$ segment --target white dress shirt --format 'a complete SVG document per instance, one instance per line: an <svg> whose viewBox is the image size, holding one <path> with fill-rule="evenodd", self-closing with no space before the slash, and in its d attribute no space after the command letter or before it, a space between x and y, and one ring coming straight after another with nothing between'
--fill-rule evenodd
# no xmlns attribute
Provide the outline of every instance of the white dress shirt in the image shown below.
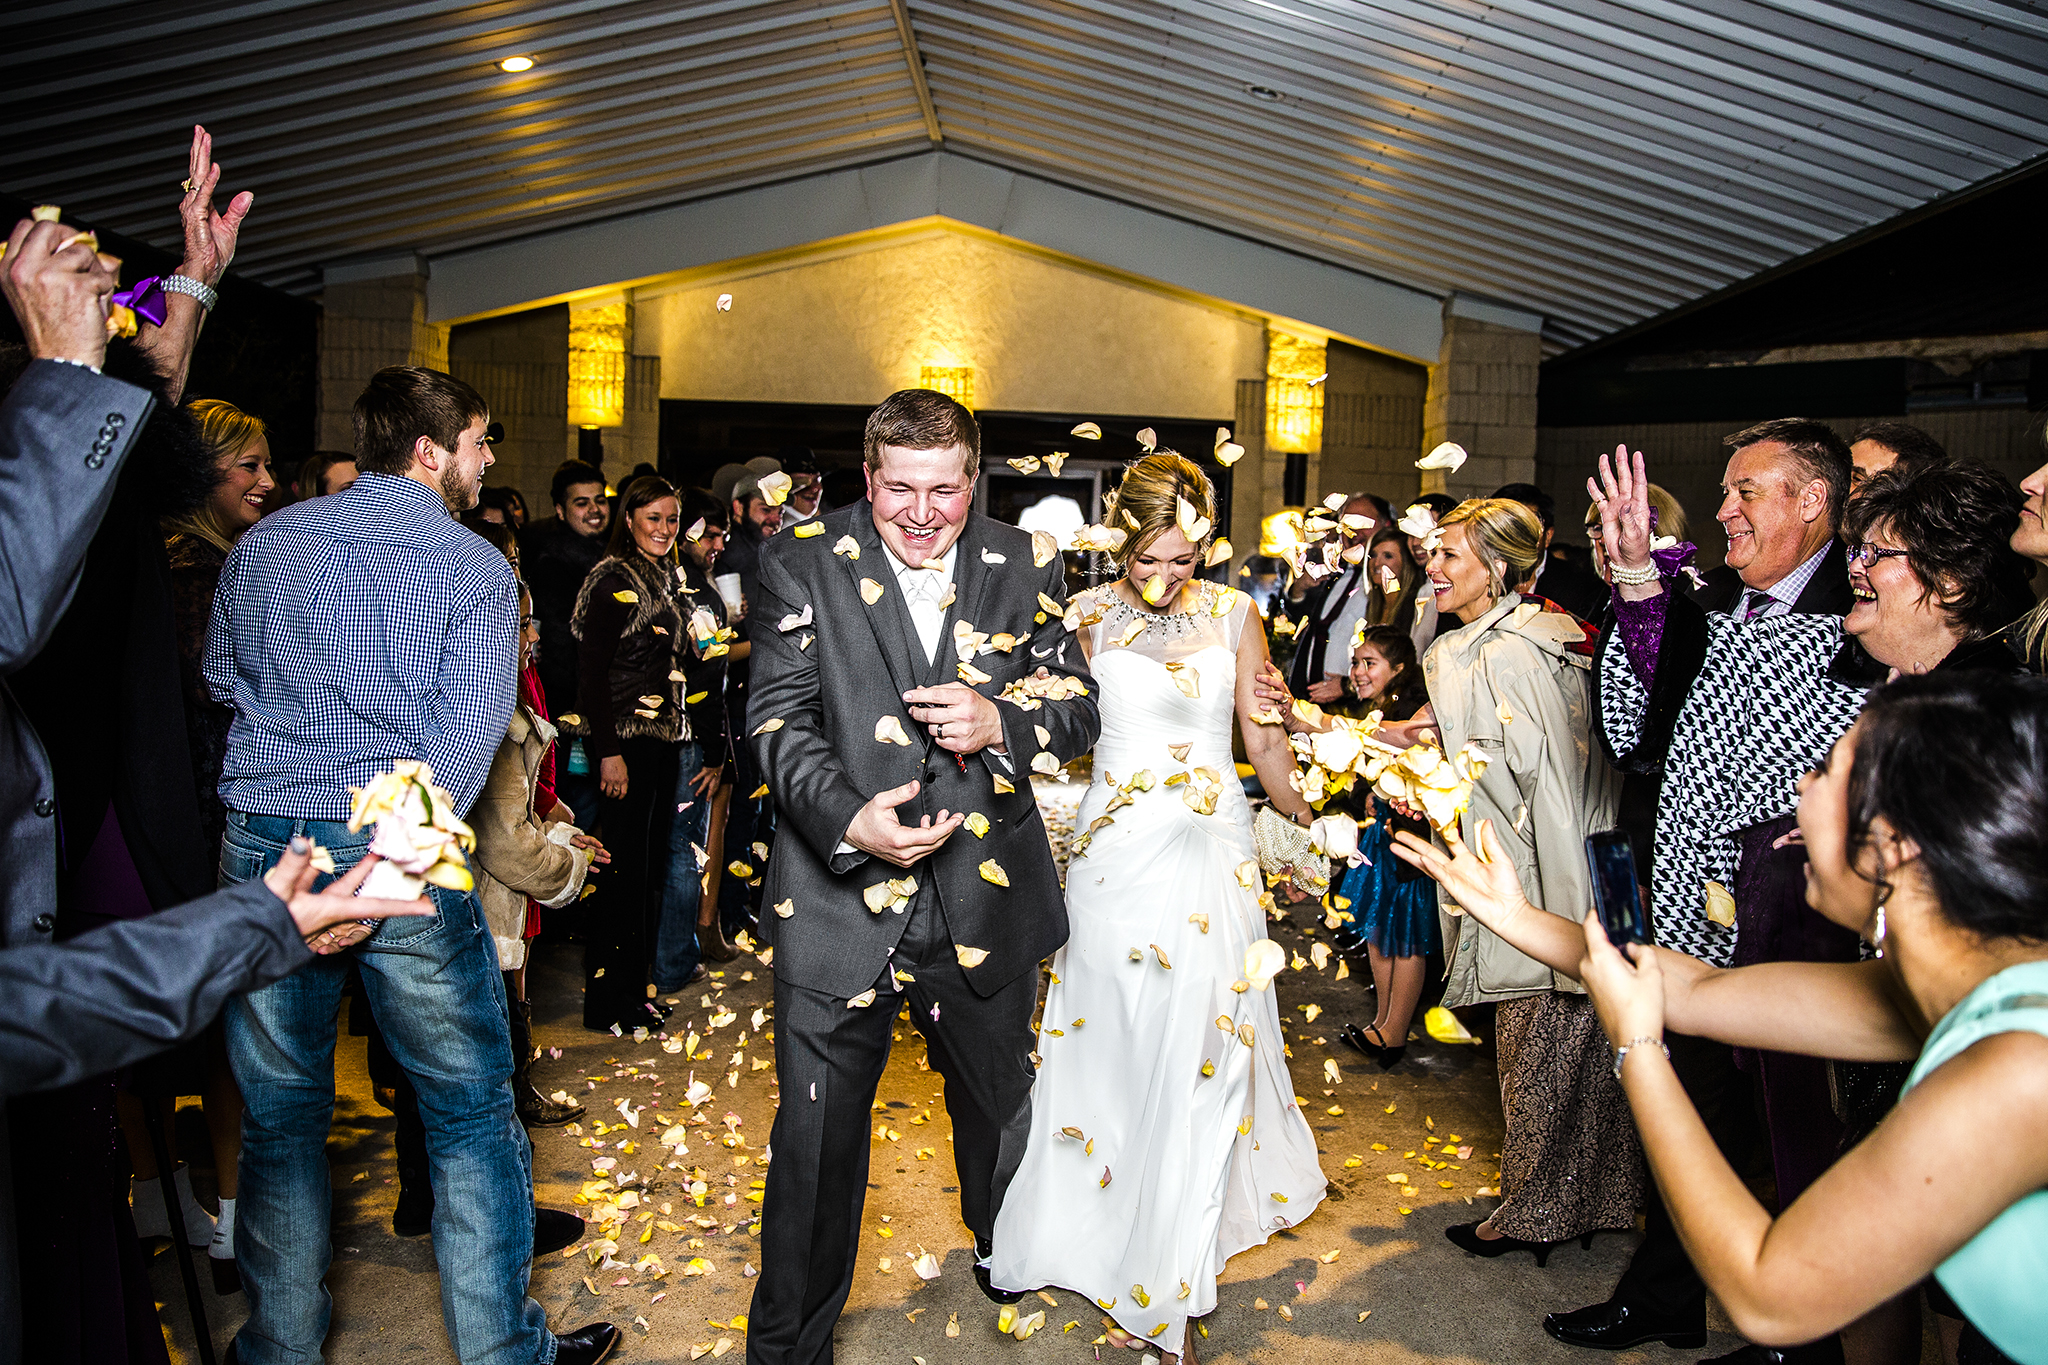
<svg viewBox="0 0 2048 1365"><path fill-rule="evenodd" d="M957 539L940 558L941 569L915 568L904 564L885 544L885 550L923 647L927 664L935 659L947 609L942 603L952 582L959 544Z"/></svg>
<svg viewBox="0 0 2048 1365"><path fill-rule="evenodd" d="M1364 565L1347 565L1344 573L1333 586L1324 603L1323 618L1330 623L1321 663L1321 675L1349 675L1352 638L1369 605L1370 591L1364 572Z"/></svg>

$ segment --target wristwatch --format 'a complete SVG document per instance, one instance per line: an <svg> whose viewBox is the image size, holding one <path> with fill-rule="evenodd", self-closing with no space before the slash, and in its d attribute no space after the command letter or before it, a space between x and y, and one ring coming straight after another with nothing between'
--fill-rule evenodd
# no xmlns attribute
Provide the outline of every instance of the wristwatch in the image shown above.
<svg viewBox="0 0 2048 1365"><path fill-rule="evenodd" d="M1661 1050L1668 1062L1670 1055L1669 1048L1660 1037L1644 1035L1632 1039L1627 1043L1615 1050L1613 1073L1617 1081L1620 1080L1623 1063L1626 1056L1631 1049L1639 1045L1648 1044L1654 1045Z"/></svg>
<svg viewBox="0 0 2048 1365"><path fill-rule="evenodd" d="M165 292L184 294L194 298L210 313L220 300L217 290L203 282L181 274L173 274L159 278L158 287Z"/></svg>

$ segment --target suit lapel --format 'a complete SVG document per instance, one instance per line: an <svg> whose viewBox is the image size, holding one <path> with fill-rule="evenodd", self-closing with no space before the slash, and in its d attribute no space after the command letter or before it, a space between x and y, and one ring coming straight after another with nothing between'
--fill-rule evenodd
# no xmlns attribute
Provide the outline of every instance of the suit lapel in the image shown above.
<svg viewBox="0 0 2048 1365"><path fill-rule="evenodd" d="M920 685L924 670L923 651L894 571L894 562L876 532L869 503L863 500L854 511L852 534L861 547L861 559L857 562L841 555L846 571L858 593L860 578L871 578L883 586L883 596L864 610L899 694Z"/></svg>
<svg viewBox="0 0 2048 1365"><path fill-rule="evenodd" d="M1792 609L1793 614L1845 616L1854 604L1853 591L1849 582L1846 553L1838 536L1830 542L1814 574L1805 586Z"/></svg>

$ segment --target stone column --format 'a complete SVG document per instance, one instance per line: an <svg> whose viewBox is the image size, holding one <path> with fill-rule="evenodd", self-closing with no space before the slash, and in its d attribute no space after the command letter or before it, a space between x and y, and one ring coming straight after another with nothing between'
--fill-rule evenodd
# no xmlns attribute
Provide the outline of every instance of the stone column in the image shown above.
<svg viewBox="0 0 2048 1365"><path fill-rule="evenodd" d="M1444 304L1444 327L1438 363L1430 368L1424 419L1423 453L1444 441L1454 441L1467 449L1469 461L1458 471L1422 471L1421 492L1443 492L1458 498L1485 496L1507 482L1534 482L1537 444L1537 384L1541 357L1540 316L1455 295Z"/></svg>
<svg viewBox="0 0 2048 1365"><path fill-rule="evenodd" d="M426 303L427 262L422 258L411 254L331 267L324 274L321 302L318 435L320 449L353 451L352 407L371 377L379 370L394 365L418 365L445 371L448 367L448 328L427 322Z"/></svg>

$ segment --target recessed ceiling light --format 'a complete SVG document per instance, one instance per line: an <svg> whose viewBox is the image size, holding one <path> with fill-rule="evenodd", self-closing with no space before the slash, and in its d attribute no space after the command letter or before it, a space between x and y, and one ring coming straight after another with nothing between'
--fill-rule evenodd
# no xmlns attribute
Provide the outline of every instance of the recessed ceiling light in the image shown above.
<svg viewBox="0 0 2048 1365"><path fill-rule="evenodd" d="M513 56L504 59L498 63L501 70L510 73L522 73L531 69L535 64L533 58L526 56Z"/></svg>
<svg viewBox="0 0 2048 1365"><path fill-rule="evenodd" d="M1282 101L1284 97L1280 91L1266 86L1255 84L1248 84L1245 88L1247 93L1260 100L1275 103Z"/></svg>

